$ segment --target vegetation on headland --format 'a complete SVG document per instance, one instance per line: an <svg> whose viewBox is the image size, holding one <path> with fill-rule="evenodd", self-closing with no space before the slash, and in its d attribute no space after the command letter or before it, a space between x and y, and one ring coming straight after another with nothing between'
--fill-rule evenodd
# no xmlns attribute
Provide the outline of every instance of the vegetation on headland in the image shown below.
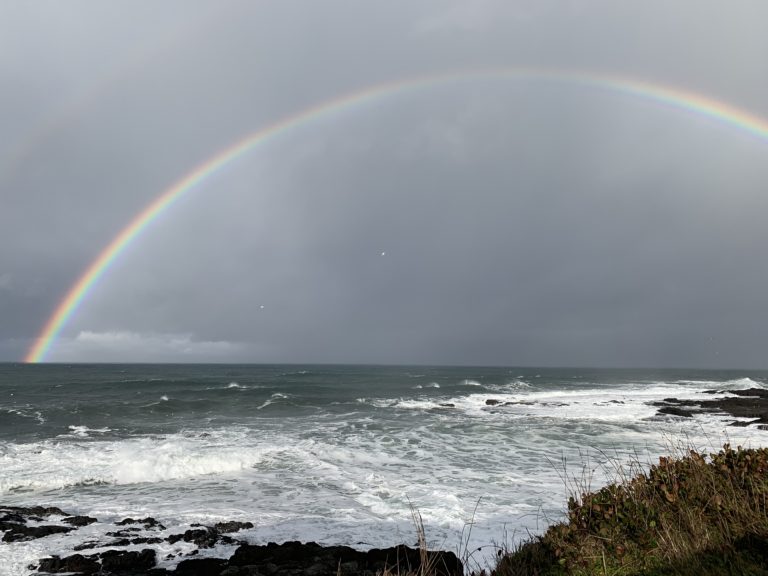
<svg viewBox="0 0 768 576"><path fill-rule="evenodd" d="M542 535L521 545L514 552L501 556L491 576L640 575L768 575L768 448L755 449L733 448L727 443L719 453L706 455L693 450L678 458L663 457L648 469L592 492L586 491L573 495L568 502L567 521L553 525Z"/></svg>

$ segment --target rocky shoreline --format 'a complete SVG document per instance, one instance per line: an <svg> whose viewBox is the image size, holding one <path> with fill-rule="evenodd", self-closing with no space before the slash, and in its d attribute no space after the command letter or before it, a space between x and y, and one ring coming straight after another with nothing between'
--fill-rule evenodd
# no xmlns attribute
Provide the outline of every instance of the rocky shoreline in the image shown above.
<svg viewBox="0 0 768 576"><path fill-rule="evenodd" d="M463 576L463 564L452 552L423 551L403 545L380 549L360 551L344 546L322 546L316 543L287 542L280 544L253 545L237 538L238 532L253 527L253 523L232 521L206 525L192 525L185 532L169 534L162 524L152 517L140 519L127 518L117 522L100 538L86 535L81 543L73 547L74 555L41 557L37 563L29 565L30 574L56 574L114 576L269 576L274 575L338 576L357 575L372 576L388 571L393 574L421 573L422 561L430 567L430 573L439 576ZM56 507L20 507L0 506L0 528L3 545L33 540L57 534L69 533L98 522L97 518L71 515ZM191 544L191 550L181 554L169 554L160 558L158 551L163 545L172 545L181 542ZM204 554L213 548L222 546L234 548L234 553L227 558L219 558ZM159 563L176 564L172 567L160 567Z"/></svg>
<svg viewBox="0 0 768 576"><path fill-rule="evenodd" d="M751 389L720 391L714 390L704 394L728 394L729 396L718 398L684 399L668 398L652 404L658 408L657 414L689 418L699 414L710 414L730 416L743 419L730 422L728 426L737 426L741 427L753 425L762 430L768 430L768 390L756 388Z"/></svg>

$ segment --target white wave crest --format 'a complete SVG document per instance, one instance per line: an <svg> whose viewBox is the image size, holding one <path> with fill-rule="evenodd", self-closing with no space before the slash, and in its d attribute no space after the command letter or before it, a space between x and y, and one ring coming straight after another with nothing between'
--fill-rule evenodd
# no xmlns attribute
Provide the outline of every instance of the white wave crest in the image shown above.
<svg viewBox="0 0 768 576"><path fill-rule="evenodd" d="M93 429L83 425L69 425L68 428L72 432L69 434L73 436L84 437L88 437L90 433L96 433L103 434L111 431L111 429L107 427L95 429Z"/></svg>
<svg viewBox="0 0 768 576"><path fill-rule="evenodd" d="M706 380L679 380L672 382L672 384L701 387L706 389L725 390L740 390L753 388L768 389L768 385L764 382L754 380L748 377L722 381Z"/></svg>
<svg viewBox="0 0 768 576"><path fill-rule="evenodd" d="M219 438L214 435L190 437L179 434L166 437L146 437L120 441L97 441L85 443L48 441L38 443L11 445L2 458L3 473L0 477L0 494L22 490L43 490L58 489L68 486L92 484L131 484L181 479L204 475L233 473L253 467L261 461L265 450L251 447L247 443ZM83 426L70 426L75 436L84 437L91 430Z"/></svg>

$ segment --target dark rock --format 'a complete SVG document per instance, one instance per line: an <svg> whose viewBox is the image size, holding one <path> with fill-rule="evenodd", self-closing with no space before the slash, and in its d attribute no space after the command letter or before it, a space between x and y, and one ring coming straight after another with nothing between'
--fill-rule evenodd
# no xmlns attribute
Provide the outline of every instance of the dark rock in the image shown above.
<svg viewBox="0 0 768 576"><path fill-rule="evenodd" d="M29 510L28 515L32 516L31 515L47 517L52 515L67 516L72 516L64 511L57 507L47 507L38 506L26 509L22 508L17 510Z"/></svg>
<svg viewBox="0 0 768 576"><path fill-rule="evenodd" d="M95 548L104 546L103 542L96 540L98 541L88 541L74 546L73 549L75 551L81 551ZM109 545L115 545L110 543Z"/></svg>
<svg viewBox="0 0 768 576"><path fill-rule="evenodd" d="M362 552L343 546L322 547L315 543L287 542L281 545L270 543L265 546L245 545L239 547L228 561L230 566L249 567L253 566L266 575L273 573L273 567L281 574L304 574L310 576L330 576L374 573L382 573L386 568L394 574L412 572L419 573L421 565L421 556L418 550L404 546L400 546L384 549L374 549L367 552ZM459 576L463 574L463 566L456 556L449 552L427 552L428 561L433 568L432 573L438 576Z"/></svg>
<svg viewBox="0 0 768 576"><path fill-rule="evenodd" d="M146 529L152 528L156 528L159 530L164 530L166 526L164 526L153 518L149 517L142 519L135 519L128 517L116 523L116 525L122 526L132 524L143 524Z"/></svg>
<svg viewBox="0 0 768 576"><path fill-rule="evenodd" d="M456 404L452 403L441 403L440 402L439 407L452 408L454 408Z"/></svg>
<svg viewBox="0 0 768 576"><path fill-rule="evenodd" d="M487 399L485 403L486 405L490 406L494 406L500 404L500 400L494 399Z"/></svg>
<svg viewBox="0 0 768 576"><path fill-rule="evenodd" d="M681 406L695 407L697 412L713 414L728 415L739 418L750 418L750 422L733 421L730 426L747 426L755 424L760 430L762 425L768 425L768 390L753 388L748 390L716 391L705 391L706 393L729 394L723 398L694 400L681 400L674 398L667 398L660 402L655 402L650 404L660 407L658 414L670 414L687 417L693 416L696 412L689 410L683 410Z"/></svg>
<svg viewBox="0 0 768 576"><path fill-rule="evenodd" d="M75 528L55 525L29 527L25 525L12 523L0 524L0 530L7 530L1 539L5 542L13 542L26 541L44 537L52 534L65 533L75 530Z"/></svg>
<svg viewBox="0 0 768 576"><path fill-rule="evenodd" d="M735 427L746 427L752 424L760 422L760 419L754 419L756 420L746 421L733 421L728 424L728 426Z"/></svg>
<svg viewBox="0 0 768 576"><path fill-rule="evenodd" d="M227 566L227 560L212 558L201 558L199 559L190 559L181 561L176 568L175 574L182 576L218 576Z"/></svg>
<svg viewBox="0 0 768 576"><path fill-rule="evenodd" d="M62 521L73 526L80 527L88 525L97 522L96 518L85 516L71 516L63 519Z"/></svg>
<svg viewBox="0 0 768 576"><path fill-rule="evenodd" d="M144 549L140 551L123 551L111 550L100 554L101 564L102 571L113 572L121 571L125 572L143 570L154 567L156 562L156 552L152 549Z"/></svg>
<svg viewBox="0 0 768 576"><path fill-rule="evenodd" d="M694 412L673 406L666 406L658 409L658 414L664 414L677 416L684 417L692 417Z"/></svg>
<svg viewBox="0 0 768 576"><path fill-rule="evenodd" d="M183 534L175 534L171 535L166 539L169 543L173 544L181 540L195 544L201 548L209 548L215 545L219 537L218 532L211 528L204 527L185 531Z"/></svg>
<svg viewBox="0 0 768 576"><path fill-rule="evenodd" d="M39 572L55 573L72 572L82 574L91 574L97 572L100 567L93 557L87 557L79 554L75 554L64 558L60 558L56 556L42 559L38 568Z"/></svg>
<svg viewBox="0 0 768 576"><path fill-rule="evenodd" d="M134 536L136 532L141 532L141 528L129 528L121 530L112 532L106 532L106 536L117 537L129 537Z"/></svg>
<svg viewBox="0 0 768 576"><path fill-rule="evenodd" d="M221 534L232 533L239 531L243 529L249 529L254 527L253 523L249 522L244 522L230 521L228 522L218 523L214 525L214 529Z"/></svg>
<svg viewBox="0 0 768 576"><path fill-rule="evenodd" d="M153 544L160 543L166 541L162 538L156 537L141 537L137 538L130 539L130 543L135 545L140 544Z"/></svg>
<svg viewBox="0 0 768 576"><path fill-rule="evenodd" d="M41 507L43 506L25 507L0 506L0 511L29 519L42 520L41 517L45 517L53 515L68 516L72 516L56 507Z"/></svg>

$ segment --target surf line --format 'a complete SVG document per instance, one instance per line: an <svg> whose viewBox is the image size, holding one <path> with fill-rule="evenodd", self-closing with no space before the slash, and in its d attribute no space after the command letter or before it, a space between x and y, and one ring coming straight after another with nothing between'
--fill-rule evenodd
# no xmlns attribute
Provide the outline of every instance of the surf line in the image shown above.
<svg viewBox="0 0 768 576"><path fill-rule="evenodd" d="M655 102L681 112L704 117L768 142L768 120L725 102L694 92L675 87L627 77L583 71L525 68L502 68L445 73L433 75L412 77L374 85L352 92L305 109L249 134L205 160L159 195L130 221L93 260L57 305L26 354L24 361L28 363L43 362L62 330L109 268L135 239L183 196L250 151L276 137L337 113L346 112L392 96L424 89L485 80L504 80L541 81L589 87Z"/></svg>

